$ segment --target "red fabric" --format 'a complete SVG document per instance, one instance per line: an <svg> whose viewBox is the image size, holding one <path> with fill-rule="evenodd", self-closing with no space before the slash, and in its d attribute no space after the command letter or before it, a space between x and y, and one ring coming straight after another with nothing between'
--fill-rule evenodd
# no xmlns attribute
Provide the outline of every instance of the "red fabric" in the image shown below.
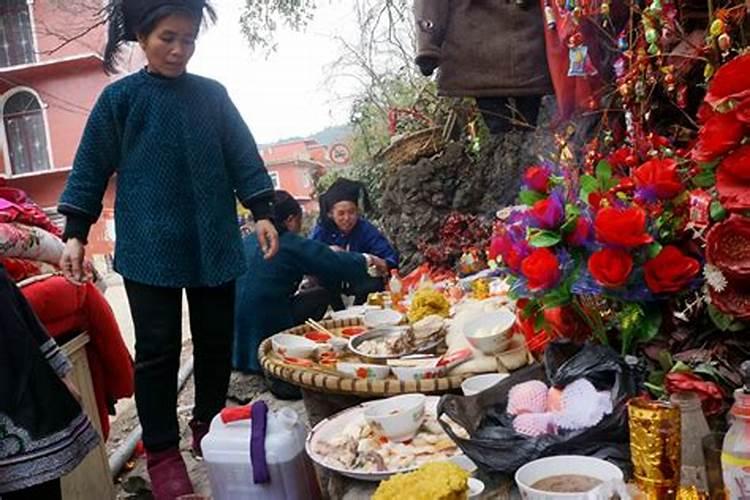
<svg viewBox="0 0 750 500"><path fill-rule="evenodd" d="M39 227L59 237L62 233L58 227L54 225L44 211L35 203L29 198L25 192L19 189L8 187L4 187L0 184L0 222L17 222L33 226Z"/></svg>
<svg viewBox="0 0 750 500"><path fill-rule="evenodd" d="M51 264L39 261L24 259L10 258L0 257L0 264L3 265L10 276L16 283L32 277L58 272L59 268Z"/></svg>
<svg viewBox="0 0 750 500"><path fill-rule="evenodd" d="M558 120L565 120L569 118L577 111L587 111L590 101L594 99L602 84L600 76L574 77L568 77L569 63L569 49L567 43L567 38L572 32L572 26L568 26L561 18L558 2L553 1L548 4L554 9L557 22L555 29L546 28L545 33L547 60L551 78L553 83L558 109ZM588 43L589 55L593 62L597 60L597 56L594 50L595 44ZM584 40L590 40L595 38L588 35L585 25L583 31ZM544 12L546 4L545 0L540 0L542 12Z"/></svg>
<svg viewBox="0 0 750 500"><path fill-rule="evenodd" d="M109 430L108 399L120 399L132 396L134 391L134 376L132 359L124 343L114 315L104 296L93 284L75 285L59 275L24 287L22 291L34 310L53 338L72 332L87 330L91 339L87 352L103 434L106 440Z"/></svg>

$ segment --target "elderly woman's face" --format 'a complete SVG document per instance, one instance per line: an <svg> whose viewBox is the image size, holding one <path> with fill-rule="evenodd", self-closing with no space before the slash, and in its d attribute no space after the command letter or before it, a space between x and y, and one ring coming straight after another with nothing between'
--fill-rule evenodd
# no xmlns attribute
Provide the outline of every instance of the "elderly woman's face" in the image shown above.
<svg viewBox="0 0 750 500"><path fill-rule="evenodd" d="M353 230L358 220L359 213L357 205L350 201L342 201L335 204L332 208L329 214L330 218L333 220L337 227L342 233L347 234Z"/></svg>

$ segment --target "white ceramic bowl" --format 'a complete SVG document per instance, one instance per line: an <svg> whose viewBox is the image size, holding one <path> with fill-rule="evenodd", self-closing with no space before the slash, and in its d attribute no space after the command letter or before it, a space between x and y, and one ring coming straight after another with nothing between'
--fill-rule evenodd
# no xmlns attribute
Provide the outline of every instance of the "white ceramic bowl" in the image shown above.
<svg viewBox="0 0 750 500"><path fill-rule="evenodd" d="M543 479L563 475L585 475L606 482L623 480L623 473L618 467L606 461L596 458L581 456L557 456L536 460L525 465L516 471L515 480L524 500L586 500L588 493L562 493L548 492L534 489L530 486Z"/></svg>
<svg viewBox="0 0 750 500"><path fill-rule="evenodd" d="M512 337L511 331L516 319L515 314L507 308L502 308L495 311L483 314L464 323L463 332L469 343L475 348L488 355L492 355L503 351L508 348ZM490 335L481 335L482 332L497 332Z"/></svg>
<svg viewBox="0 0 750 500"><path fill-rule="evenodd" d="M281 356L300 358L311 358L319 344L306 338L300 336L288 334L277 334L272 337L272 347L275 352Z"/></svg>
<svg viewBox="0 0 750 500"><path fill-rule="evenodd" d="M391 367L391 369L397 378L402 381L416 381L439 378L443 376L445 372L445 367L423 366L418 366L416 367Z"/></svg>
<svg viewBox="0 0 750 500"><path fill-rule="evenodd" d="M464 396L469 396L477 394L493 386L508 377L509 377L509 374L492 373L487 373L471 377L462 382L461 386Z"/></svg>
<svg viewBox="0 0 750 500"><path fill-rule="evenodd" d="M338 362L336 365L336 370L351 377L359 379L368 379L381 380L387 378L391 371L389 366L359 363L343 362Z"/></svg>
<svg viewBox="0 0 750 500"><path fill-rule="evenodd" d="M364 414L365 419L377 432L391 440L399 442L407 441L416 435L425 418L425 406L426 396L422 394L406 394L366 404Z"/></svg>
<svg viewBox="0 0 750 500"><path fill-rule="evenodd" d="M377 310L370 310L365 312L363 320L365 326L370 329L374 329L382 327L397 326L403 320L403 315L396 311L388 309L379 309Z"/></svg>

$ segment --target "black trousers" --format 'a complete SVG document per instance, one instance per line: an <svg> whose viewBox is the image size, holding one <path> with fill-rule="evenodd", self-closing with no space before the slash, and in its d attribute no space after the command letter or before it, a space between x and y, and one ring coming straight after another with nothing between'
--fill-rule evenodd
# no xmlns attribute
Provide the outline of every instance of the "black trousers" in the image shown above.
<svg viewBox="0 0 750 500"><path fill-rule="evenodd" d="M138 413L143 431L143 441L147 450L157 452L179 445L179 429L177 415L177 378L179 369L182 340L182 289L156 287L125 280L125 286L134 323L136 340L135 381L135 396ZM208 423L225 405L231 369L231 356L234 320L235 286L232 282L218 287L186 289L189 308L194 360L195 402L193 416L195 420Z"/></svg>
<svg viewBox="0 0 750 500"><path fill-rule="evenodd" d="M523 124L536 127L542 99L542 95L530 95L532 96L500 97L476 97L477 105L491 134L495 135L509 131L515 128L523 128Z"/></svg>
<svg viewBox="0 0 750 500"><path fill-rule="evenodd" d="M62 498L60 479L56 479L26 489L2 494L0 497L3 500L61 500Z"/></svg>

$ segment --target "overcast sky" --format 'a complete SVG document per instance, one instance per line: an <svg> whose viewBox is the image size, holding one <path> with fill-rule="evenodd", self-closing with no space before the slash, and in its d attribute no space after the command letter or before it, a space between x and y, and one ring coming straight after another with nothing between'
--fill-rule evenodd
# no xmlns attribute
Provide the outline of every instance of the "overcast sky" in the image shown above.
<svg viewBox="0 0 750 500"><path fill-rule="evenodd" d="M224 84L252 131L258 143L267 143L293 136L307 136L328 126L346 123L350 103L337 97L347 93L347 82L339 82L336 89L331 89L325 82L326 68L336 57L336 44L331 34L356 34L356 26L351 10L351 3L344 0L321 2L313 21L304 32L298 33L285 29L277 33L278 50L268 55L250 50L240 31L239 18L245 0L215 0L220 20L200 37L196 52L190 66L191 72L213 78Z"/></svg>

